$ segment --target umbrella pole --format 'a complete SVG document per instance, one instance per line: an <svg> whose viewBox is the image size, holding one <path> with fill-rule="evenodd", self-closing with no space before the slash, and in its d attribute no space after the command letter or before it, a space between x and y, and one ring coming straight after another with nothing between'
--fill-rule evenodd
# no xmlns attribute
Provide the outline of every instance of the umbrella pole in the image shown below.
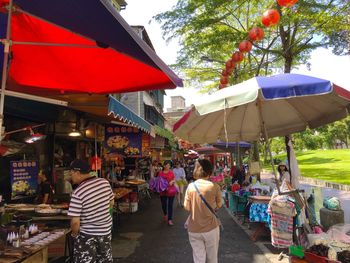
<svg viewBox="0 0 350 263"><path fill-rule="evenodd" d="M8 61L10 49L10 45L11 27L11 20L12 14L13 0L9 0L8 9L7 29L6 32L6 39L2 42L4 46L4 53L3 66L2 75L1 90L0 111L0 143L2 140L2 131L4 116L3 117L4 109L5 92L6 86L8 70L7 69L8 65Z"/></svg>
<svg viewBox="0 0 350 263"><path fill-rule="evenodd" d="M293 177L290 163L290 150L289 141L291 141L291 137L292 136L288 135L286 136L285 137L285 143L287 155L288 166L290 177L290 184L292 181L292 175Z"/></svg>
<svg viewBox="0 0 350 263"><path fill-rule="evenodd" d="M278 180L276 171L271 150L270 144L269 141L267 134L267 132L264 124L263 122L263 126L265 139L266 140L269 153L270 159L271 164L275 180L276 187L277 187L278 192L279 196L281 193Z"/></svg>
<svg viewBox="0 0 350 263"><path fill-rule="evenodd" d="M98 175L98 171L97 164L98 164L97 157L98 157L97 150L97 126L96 128L97 124L95 122L94 131L95 136L94 140L95 146L94 144L95 148L95 170L97 175Z"/></svg>
<svg viewBox="0 0 350 263"><path fill-rule="evenodd" d="M259 109L260 118L263 131L264 138L267 144L268 149L270 157L270 160L274 176L275 180L276 187L277 187L278 192L279 196L281 193L277 176L272 155L271 149L267 132L264 120L262 115L262 111L261 102L259 99L257 104Z"/></svg>

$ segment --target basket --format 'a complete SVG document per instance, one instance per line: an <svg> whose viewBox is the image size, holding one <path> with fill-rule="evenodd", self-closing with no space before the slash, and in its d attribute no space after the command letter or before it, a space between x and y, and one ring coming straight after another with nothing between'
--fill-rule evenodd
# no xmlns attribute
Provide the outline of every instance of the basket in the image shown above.
<svg viewBox="0 0 350 263"><path fill-rule="evenodd" d="M316 254L309 252L305 252L305 260L310 263L328 263L328 258L316 255Z"/></svg>

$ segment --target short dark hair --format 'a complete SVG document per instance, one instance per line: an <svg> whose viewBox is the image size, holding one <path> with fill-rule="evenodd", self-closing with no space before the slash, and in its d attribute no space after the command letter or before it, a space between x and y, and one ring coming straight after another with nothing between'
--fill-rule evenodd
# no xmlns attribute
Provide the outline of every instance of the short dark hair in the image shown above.
<svg viewBox="0 0 350 263"><path fill-rule="evenodd" d="M165 160L163 164L163 166L167 166L165 165L170 164L171 167L172 165L172 161L170 160Z"/></svg>
<svg viewBox="0 0 350 263"><path fill-rule="evenodd" d="M199 159L197 160L202 169L202 174L198 174L198 178L205 177L212 175L213 170L213 166L209 160L205 159Z"/></svg>

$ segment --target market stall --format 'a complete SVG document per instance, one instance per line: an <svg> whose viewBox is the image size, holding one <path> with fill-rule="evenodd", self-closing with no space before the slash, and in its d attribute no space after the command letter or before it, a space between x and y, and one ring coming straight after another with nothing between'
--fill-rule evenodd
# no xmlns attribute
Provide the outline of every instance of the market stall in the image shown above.
<svg viewBox="0 0 350 263"><path fill-rule="evenodd" d="M58 205L54 206L44 205L18 204L10 204L4 206L1 213L1 227L0 231L1 235L0 248L0 262L48 262L49 258L69 257L71 249L69 218L67 215L67 205Z"/></svg>

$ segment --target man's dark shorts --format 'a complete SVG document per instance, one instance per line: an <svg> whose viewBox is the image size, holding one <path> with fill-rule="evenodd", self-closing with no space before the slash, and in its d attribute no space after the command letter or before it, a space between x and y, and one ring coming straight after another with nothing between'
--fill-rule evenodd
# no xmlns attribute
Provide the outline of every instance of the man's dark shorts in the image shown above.
<svg viewBox="0 0 350 263"><path fill-rule="evenodd" d="M74 252L73 256L74 260L74 263L113 263L111 240L111 234L104 236L94 236L81 233L76 237L74 239Z"/></svg>

